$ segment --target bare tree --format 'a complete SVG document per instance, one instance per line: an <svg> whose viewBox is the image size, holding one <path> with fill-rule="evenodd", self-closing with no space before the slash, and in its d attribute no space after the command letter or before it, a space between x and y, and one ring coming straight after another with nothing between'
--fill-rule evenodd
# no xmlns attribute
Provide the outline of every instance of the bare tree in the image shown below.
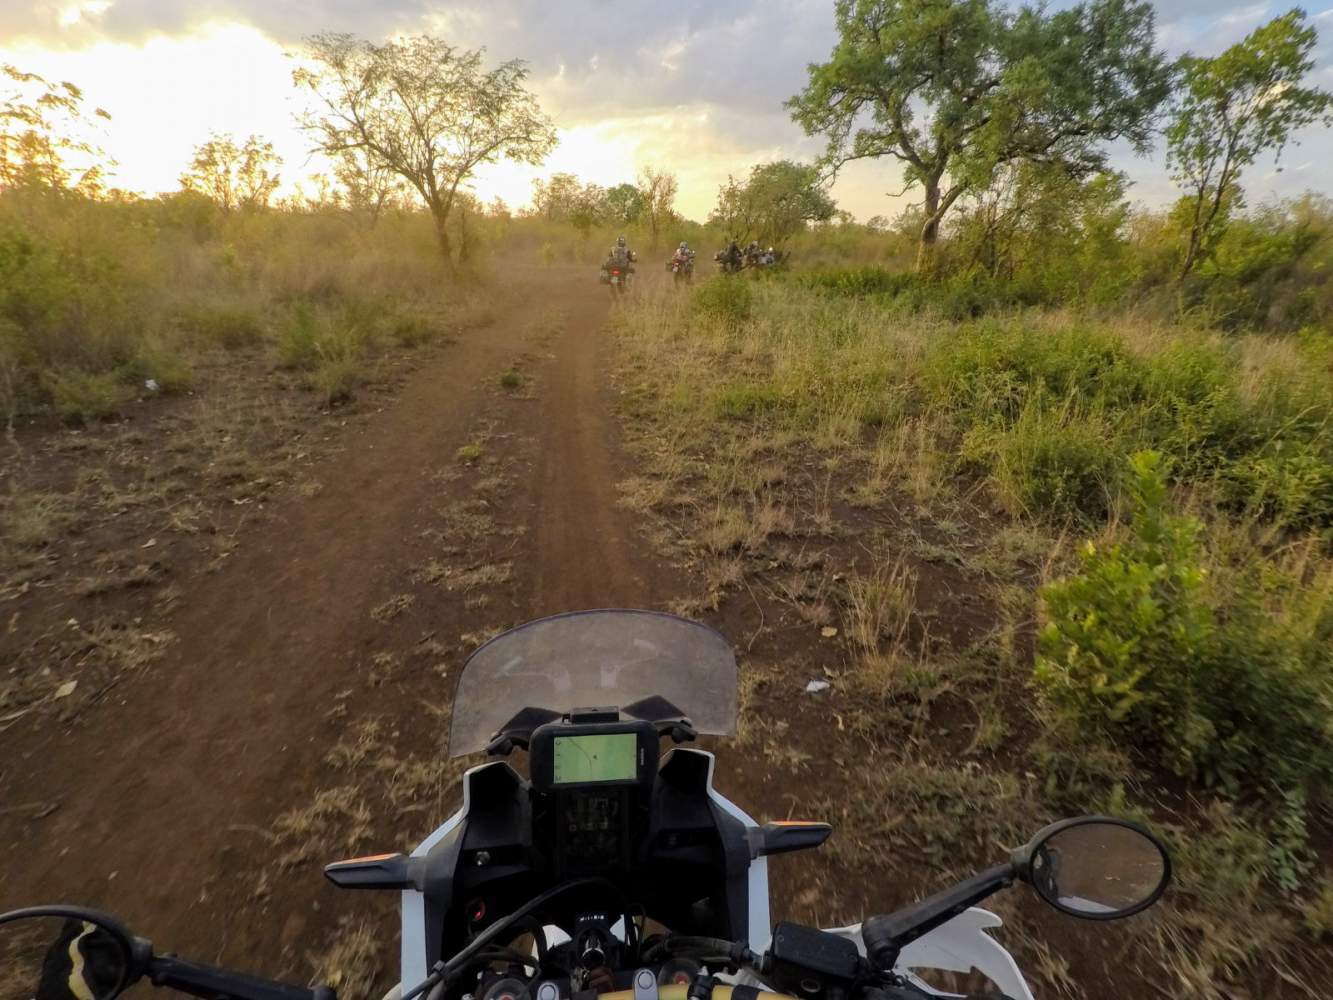
<svg viewBox="0 0 1333 1000"><path fill-rule="evenodd" d="M277 168L283 162L275 153L271 143L252 135L240 146L229 134L213 134L208 141L197 147L188 168L180 179L182 188L209 196L227 213L239 208L254 209L266 207L279 183Z"/></svg>
<svg viewBox="0 0 1333 1000"><path fill-rule="evenodd" d="M407 185L400 175L358 148L344 150L338 155L333 174L341 186L348 208L354 213L364 214L371 230L375 228L383 212L401 201L408 193Z"/></svg>
<svg viewBox="0 0 1333 1000"><path fill-rule="evenodd" d="M308 53L315 65L296 70L294 80L315 94L320 108L305 115L301 124L317 139L317 148L332 156L359 149L374 163L395 172L416 190L431 213L440 251L447 265L452 266L452 249L448 223L462 187L480 165L504 159L539 164L556 143L555 130L525 85L529 71L521 60L511 60L490 71L482 67L482 52L459 49L437 38L419 36L378 45L343 34L321 34L307 39Z"/></svg>
<svg viewBox="0 0 1333 1000"><path fill-rule="evenodd" d="M664 225L670 222L674 215L673 207L678 188L677 178L672 173L647 167L640 172L637 179L637 186L641 201L641 218L647 222L649 229L651 246L656 247L659 242L659 232Z"/></svg>

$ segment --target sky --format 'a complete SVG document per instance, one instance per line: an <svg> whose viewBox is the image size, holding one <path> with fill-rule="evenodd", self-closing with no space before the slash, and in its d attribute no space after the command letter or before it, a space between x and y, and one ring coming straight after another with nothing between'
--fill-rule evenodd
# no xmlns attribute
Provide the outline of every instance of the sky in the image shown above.
<svg viewBox="0 0 1333 1000"><path fill-rule="evenodd" d="M98 142L116 161L112 184L147 193L173 190L193 148L214 132L265 136L284 159L284 187L327 169L293 121L301 100L290 80L303 36L329 29L379 41L398 34L426 32L467 48L485 48L492 62L518 57L530 62L532 88L559 128L560 144L541 168L500 163L479 173L474 191L486 201L498 195L515 208L527 203L533 178L564 170L605 186L631 179L643 165L670 169L679 177L678 211L702 221L729 174L744 175L752 165L781 158L814 159L823 147L792 122L781 104L805 85L807 63L826 60L835 42L832 0L290 0L0 0L0 62L82 87L89 103L112 114ZM1159 0L1158 38L1168 53L1214 54L1291 5L1217 0ZM1333 196L1333 130L1312 129L1284 153L1281 171L1263 160L1242 180L1252 203L1313 189ZM891 215L920 196L897 196L902 186L898 166L888 159L854 164L839 175L833 190L836 201L859 219ZM1159 153L1146 159L1114 149L1113 165L1129 174L1134 199L1159 206L1174 194ZM1308 9L1321 38L1312 82L1333 90L1333 7Z"/></svg>

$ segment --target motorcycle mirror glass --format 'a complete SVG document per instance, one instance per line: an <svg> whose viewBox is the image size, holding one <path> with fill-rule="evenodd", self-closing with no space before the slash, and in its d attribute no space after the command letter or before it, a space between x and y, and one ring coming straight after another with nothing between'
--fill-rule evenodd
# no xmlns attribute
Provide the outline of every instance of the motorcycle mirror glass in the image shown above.
<svg viewBox="0 0 1333 1000"><path fill-rule="evenodd" d="M0 1000L113 1000L129 985L132 962L131 942L121 928L102 924L93 914L58 908L54 911L18 911L0 916Z"/></svg>
<svg viewBox="0 0 1333 1000"><path fill-rule="evenodd" d="M1123 820L1089 817L1060 822L1040 832L1028 847L1027 879L1047 903L1066 913L1086 919L1110 920L1129 916L1151 906L1163 893L1171 877L1169 857L1163 845L1147 830Z"/></svg>

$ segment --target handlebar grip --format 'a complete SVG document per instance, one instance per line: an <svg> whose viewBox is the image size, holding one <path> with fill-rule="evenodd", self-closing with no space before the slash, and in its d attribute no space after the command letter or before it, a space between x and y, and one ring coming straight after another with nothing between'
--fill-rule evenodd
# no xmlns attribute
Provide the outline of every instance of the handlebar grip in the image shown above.
<svg viewBox="0 0 1333 1000"><path fill-rule="evenodd" d="M154 956L146 973L155 986L164 986L199 997L209 998L228 997L237 1000L337 1000L331 987L323 986L313 990L215 967L187 961L170 956Z"/></svg>

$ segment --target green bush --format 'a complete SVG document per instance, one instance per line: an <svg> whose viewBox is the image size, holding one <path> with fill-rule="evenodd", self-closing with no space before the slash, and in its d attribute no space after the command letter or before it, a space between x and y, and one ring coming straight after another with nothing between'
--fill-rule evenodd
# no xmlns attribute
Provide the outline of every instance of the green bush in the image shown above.
<svg viewBox="0 0 1333 1000"><path fill-rule="evenodd" d="M1057 401L1076 394L1088 400L1109 394L1119 397L1132 394L1132 360L1122 342L1111 334L1082 327L1051 330L991 321L966 327L933 345L923 364L923 383L933 402L980 419L1016 419L1034 395Z"/></svg>
<svg viewBox="0 0 1333 1000"><path fill-rule="evenodd" d="M51 372L45 376L44 383L58 413L67 420L74 422L105 419L115 416L136 396L136 392L116 372L96 373L70 372L61 373Z"/></svg>
<svg viewBox="0 0 1333 1000"><path fill-rule="evenodd" d="M984 425L964 442L963 456L978 459L991 472L1000 496L1011 512L1059 518L1095 518L1103 516L1108 508L1116 472L1114 453L1105 428L1101 424L1077 418L1068 418L1034 404L1011 427L996 430Z"/></svg>
<svg viewBox="0 0 1333 1000"><path fill-rule="evenodd" d="M719 417L733 419L750 419L777 408L782 402L781 392L772 384L743 382L722 387L715 396L714 411Z"/></svg>
<svg viewBox="0 0 1333 1000"><path fill-rule="evenodd" d="M243 305L214 304L197 307L189 313L185 320L186 327L201 336L205 341L227 349L236 349L256 346L264 341L265 333L264 323L253 309Z"/></svg>
<svg viewBox="0 0 1333 1000"><path fill-rule="evenodd" d="M137 390L143 388L150 379L157 384L157 391L168 394L184 391L194 384L194 372L179 349L155 342L144 342L132 359L116 370L116 376Z"/></svg>
<svg viewBox="0 0 1333 1000"><path fill-rule="evenodd" d="M390 332L393 340L405 347L417 347L429 342L437 337L441 332L437 323L418 312L397 317L390 326Z"/></svg>
<svg viewBox="0 0 1333 1000"><path fill-rule="evenodd" d="M909 272L894 272L880 267L862 266L806 272L793 274L791 279L796 285L847 297L864 297L874 295L896 296L914 284L914 276Z"/></svg>
<svg viewBox="0 0 1333 1000"><path fill-rule="evenodd" d="M316 365L320 357L321 329L315 311L308 302L298 301L292 307L286 324L278 336L277 347L280 362L285 368L309 369Z"/></svg>
<svg viewBox="0 0 1333 1000"><path fill-rule="evenodd" d="M358 357L324 357L316 363L306 378L310 388L314 390L323 406L328 407L350 401L355 395L357 389L366 381L365 366Z"/></svg>
<svg viewBox="0 0 1333 1000"><path fill-rule="evenodd" d="M1253 551L1248 566L1212 580L1198 521L1169 512L1165 472L1160 454L1142 451L1132 459L1133 522L1128 539L1102 547L1088 542L1079 572L1041 590L1047 622L1040 636L1035 678L1042 695L1056 711L1076 723L1138 748L1181 776L1198 776L1237 791L1246 786L1294 788L1314 777L1333 777L1333 666L1327 654L1333 633L1333 585L1309 586L1271 562L1255 569Z"/></svg>
<svg viewBox="0 0 1333 1000"><path fill-rule="evenodd" d="M737 324L751 317L754 298L750 282L739 276L728 276L718 275L703 283L695 290L692 301L695 311L707 317L729 324Z"/></svg>

